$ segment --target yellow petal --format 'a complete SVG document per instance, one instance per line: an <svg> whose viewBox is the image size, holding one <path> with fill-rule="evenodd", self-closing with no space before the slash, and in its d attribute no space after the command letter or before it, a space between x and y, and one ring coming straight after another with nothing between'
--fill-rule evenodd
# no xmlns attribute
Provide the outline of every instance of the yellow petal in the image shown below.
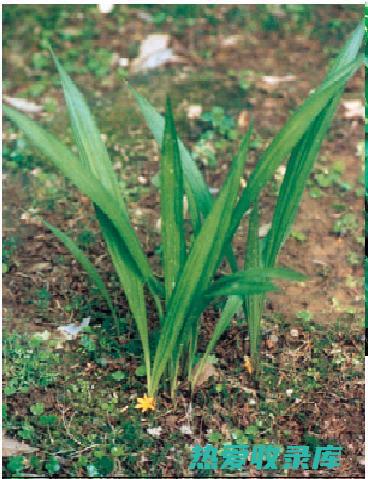
<svg viewBox="0 0 368 479"><path fill-rule="evenodd" d="M144 394L143 398L137 398L137 404L135 407L139 409L142 409L142 412L145 412L149 410L154 410L155 408L155 401L153 397L148 397L147 394Z"/></svg>

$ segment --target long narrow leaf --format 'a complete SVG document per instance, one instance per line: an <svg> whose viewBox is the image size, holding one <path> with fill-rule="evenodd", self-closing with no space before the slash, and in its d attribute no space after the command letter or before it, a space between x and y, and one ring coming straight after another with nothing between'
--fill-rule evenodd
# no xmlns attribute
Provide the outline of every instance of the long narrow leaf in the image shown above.
<svg viewBox="0 0 368 479"><path fill-rule="evenodd" d="M233 274L227 275L215 281L205 293L206 297L210 297L242 294L242 289L251 290L253 284L255 285L254 290L257 294L257 287L263 288L262 284L265 283L265 290L267 290L268 286L273 287L267 283L271 279L276 279L298 281L306 281L306 276L298 272L285 268L260 268L254 267ZM258 292L262 292L261 288Z"/></svg>
<svg viewBox="0 0 368 479"><path fill-rule="evenodd" d="M212 205L212 197L200 171L182 141L178 138L178 143L185 181L185 190L190 192L189 197L193 199L193 203L192 207L196 209L197 213L202 214L206 216L210 210ZM146 121L147 125L150 129L158 145L162 148L162 143L165 124L165 120L144 97L139 94L132 86L128 84L129 88L137 102Z"/></svg>
<svg viewBox="0 0 368 479"><path fill-rule="evenodd" d="M82 162L101 183L114 198L116 206L128 222L128 216L127 209L119 189L118 181L113 169L106 147L87 104L83 96L53 53L53 57L59 73L71 122L73 135L75 139L80 157ZM109 252L137 326L143 349L148 379L150 374L150 361L147 318L146 313L143 283L141 278L131 266L130 255L110 219L100 208L96 207L96 214Z"/></svg>
<svg viewBox="0 0 368 479"><path fill-rule="evenodd" d="M252 203L258 196L260 192L266 184L272 177L278 167L282 162L287 157L309 127L314 118L319 114L328 103L343 87L346 82L360 66L363 58L359 56L350 63L341 68L336 72L307 98L301 107L300 106L283 127L266 150L257 164L251 175L239 201L233 213L232 224L229 241L236 231L244 214L250 207Z"/></svg>
<svg viewBox="0 0 368 479"><path fill-rule="evenodd" d="M97 207L96 212L97 219L100 223L106 242L109 252L113 260L114 266L128 301L129 306L136 324L139 335L141 340L148 381L150 377L150 359L149 342L148 323L145 303L143 283L130 267L130 263L125 260L129 254L116 229L106 215Z"/></svg>
<svg viewBox="0 0 368 479"><path fill-rule="evenodd" d="M73 240L62 231L56 227L52 225L45 220L41 219L45 225L64 245L70 252L73 256L81 265L84 269L88 275L92 283L94 283L97 288L106 302L111 311L113 315L114 319L116 319L116 314L114 309L113 304L107 289L103 280L95 267L88 258Z"/></svg>
<svg viewBox="0 0 368 479"><path fill-rule="evenodd" d="M319 114L293 150L290 157L279 193L273 217L272 225L265 242L265 264L270 267L275 264L277 257L282 246L289 234L297 212L307 180L313 167L322 143L331 124L332 120L340 101L343 90L343 86ZM359 25L347 41L326 77L326 82L340 69L346 67L357 54L361 45L364 32L363 25Z"/></svg>
<svg viewBox="0 0 368 479"><path fill-rule="evenodd" d="M329 80L340 69L344 67L356 57L362 45L364 38L364 21L361 21L351 34L346 41L335 60L334 60L326 77L326 80Z"/></svg>
<svg viewBox="0 0 368 479"><path fill-rule="evenodd" d="M356 58L361 45L364 32L364 25L362 22L352 34L341 50L325 80L333 80L338 70L345 67ZM244 190L242 198L239 202L233 218L232 227L230 239L235 232L243 214L249 209L253 198L257 198L265 182L257 185L257 181L248 180L248 189ZM240 309L242 303L240 297L234 296L228 299L219 321L218 326L214 334L216 339L227 328L231 321L232 315ZM279 142L281 137L286 147L285 156L287 156L288 146L288 142L291 142L290 149L296 143L292 136L288 131L288 124L279 132ZM263 294L261 299L256 311L250 314L260 317L263 301ZM312 110L312 114L304 115L305 126L303 127L307 128L313 117L314 113ZM261 161L265 164L271 157L269 150L271 145L264 155ZM299 121L297 116L301 114L296 112L289 121L289 123ZM327 106L321 108L327 109L332 108L327 104L331 103L331 99L325 102ZM255 304L257 296L251 296L249 300ZM269 177L273 175L275 166L270 168ZM266 258L267 264L273 267L273 262ZM317 117L313 123L321 121ZM341 81L341 90L345 83ZM355 70L355 66L351 72L351 76ZM361 60L358 59L358 67ZM304 135L310 135L307 131ZM311 131L315 126L310 127ZM315 97L315 102L319 99ZM288 203L292 204L293 200ZM277 230L277 225L274 229ZM338 86L336 90L338 93Z"/></svg>
<svg viewBox="0 0 368 479"><path fill-rule="evenodd" d="M224 309L221 313L219 320L216 322L215 327L210 340L207 345L206 350L199 362L194 375L191 381L191 386L193 390L200 374L203 368L206 363L209 356L212 352L218 341L222 335L230 325L233 317L238 312L241 307L243 300L241 296L230 296L226 303Z"/></svg>
<svg viewBox="0 0 368 479"><path fill-rule="evenodd" d="M246 297L246 307L248 323L248 327L250 342L250 351L253 364L254 370L258 370L258 362L259 346L264 295L254 295ZM250 215L246 252L245 270L262 267L262 260L261 241L259 237L260 218L259 211L259 200L257 199Z"/></svg>
<svg viewBox="0 0 368 479"><path fill-rule="evenodd" d="M186 318L191 313L190 309L195 305L196 300L207 287L215 271L219 256L222 250L231 218L231 212L237 196L248 150L249 139L251 132L248 133L242 143L239 154L234 160L229 174L210 212L205 219L199 233L195 239L179 279L169 301L165 318L155 356L152 375L152 394L156 391L161 377L174 349L177 345L177 339Z"/></svg>
<svg viewBox="0 0 368 479"><path fill-rule="evenodd" d="M294 160L289 160L284 182L285 191L288 181L291 185L299 180L299 186L296 190L293 198L288 198L284 205L290 209L290 216L283 214L281 205L277 206L278 212L274 214L272 227L268 236L274 235L276 239L271 240L266 237L267 245L264 250L266 265L273 266L280 248L285 238L285 230L289 230L295 216L300 197L298 198L297 189L301 197L302 183L308 175L313 163L313 152L309 152L309 162L305 160L304 169L299 169L292 174L293 170L292 166L298 156L300 157L307 138L311 141L311 148L319 149L318 141L324 136L319 132L326 128L331 120L332 112L338 103L345 84L349 77L349 73L345 80L340 81L340 90L337 84L335 97L333 93L312 122L313 112L303 115L301 129L303 129L303 122L305 122L304 128L308 128L293 152ZM353 32L342 48L326 77L326 83L333 81L337 78L339 70L349 69L356 58L357 65L351 69L351 76L362 60L357 57L364 34L364 26L362 22ZM247 188L238 204L233 219L231 234L234 234L243 214L250 206L253 198L257 198L265 181L258 184L254 177L249 179ZM288 132L288 124L299 121L301 111L297 111L277 136L280 145L284 144L284 153L286 157L289 150L294 148L295 141L293 132ZM264 154L260 162L266 163L272 158L269 152L273 144L271 144ZM260 316L263 302L263 298L256 310L251 316L255 315ZM285 226L281 226L276 219L287 220ZM251 296L248 301L255 303L257 296ZM278 203L285 198L280 190ZM312 100L318 105L317 91ZM274 165L267 176L271 177L274 172ZM313 138L313 131L316 131L317 137ZM308 160L308 156L304 150L304 157ZM277 239L277 231L281 237ZM224 311L228 308L226 303ZM307 101L311 102L311 97ZM321 130L317 128L319 124ZM229 303L232 298L228 298Z"/></svg>
<svg viewBox="0 0 368 479"><path fill-rule="evenodd" d="M185 241L183 211L183 197L184 193L183 184L183 176L176 133L170 101L171 100L167 99L164 136L163 141L160 168L160 187L161 219L161 228L166 299L168 300L177 281L178 275L181 270L185 260Z"/></svg>
<svg viewBox="0 0 368 479"><path fill-rule="evenodd" d="M115 174L105 145L87 104L82 94L66 72L52 51L53 58L58 70L70 119L71 120L72 132L78 148L78 152L84 165L89 168L94 175L115 198L121 208L126 212L126 208L119 190L117 178Z"/></svg>
<svg viewBox="0 0 368 479"><path fill-rule="evenodd" d="M10 107L4 105L3 110L7 117L11 119L25 133L32 143L46 155L60 171L76 185L79 190L91 199L108 217L112 221L127 249L129 256L130 265L134 270L138 276L148 283L151 288L159 294L163 294L161 286L154 277L150 266L138 240L135 232L126 217L116 205L115 199L88 170L74 156L61 142L34 122L24 115Z"/></svg>
<svg viewBox="0 0 368 479"><path fill-rule="evenodd" d="M195 235L199 233L202 218L206 217L212 207L213 199L208 187L205 182L202 175L195 162L181 140L178 137L178 141L180 156L184 177L184 184L185 190L188 200L188 205L191 219ZM162 142L165 123L164 119L147 100L138 93L129 83L128 85L145 119L147 124L160 148L162 148ZM237 263L230 242L225 245L225 254L233 271L237 271Z"/></svg>

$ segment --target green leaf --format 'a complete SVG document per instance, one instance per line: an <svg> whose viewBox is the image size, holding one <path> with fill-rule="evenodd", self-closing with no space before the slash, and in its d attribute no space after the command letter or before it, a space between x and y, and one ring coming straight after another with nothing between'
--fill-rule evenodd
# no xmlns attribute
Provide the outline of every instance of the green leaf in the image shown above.
<svg viewBox="0 0 368 479"><path fill-rule="evenodd" d="M168 300L174 287L185 260L185 241L183 211L183 176L176 132L170 101L168 97L166 108L165 126L160 167L160 187L161 219L161 229L166 297L166 301Z"/></svg>
<svg viewBox="0 0 368 479"><path fill-rule="evenodd" d="M142 366L138 366L135 371L135 375L138 377L141 377L146 376L147 372L145 365L140 365Z"/></svg>
<svg viewBox="0 0 368 479"><path fill-rule="evenodd" d="M244 214L251 206L252 202L256 199L263 188L272 177L284 159L288 156L307 130L314 119L337 93L341 90L347 80L352 76L362 63L362 57L360 56L340 69L332 75L308 97L305 101L293 114L283 127L263 154L250 176L247 185L241 196L233 214L231 230L229 241L235 233Z"/></svg>
<svg viewBox="0 0 368 479"><path fill-rule="evenodd" d="M65 146L52 135L41 128L36 123L12 108L5 105L3 107L4 113L25 133L32 143L44 153L62 173L74 183L80 191L90 198L107 216L113 224L127 248L128 256L126 259L134 270L157 294L161 294L161 287L153 276L150 266L138 240L135 232L123 211L116 202L114 196L102 186L98 179L95 178L87 168L83 166Z"/></svg>
<svg viewBox="0 0 368 479"><path fill-rule="evenodd" d="M48 460L45 465L46 470L52 475L59 471L60 469L60 464L58 458L54 456L51 456Z"/></svg>
<svg viewBox="0 0 368 479"><path fill-rule="evenodd" d="M208 289L205 294L207 297L211 297L231 295L243 295L262 293L262 292L277 289L269 280L273 279L277 279L299 281L305 281L306 277L301 273L285 268L261 268L253 267L233 274L227 275L215 281Z"/></svg>
<svg viewBox="0 0 368 479"><path fill-rule="evenodd" d="M241 278L236 278L226 277L226 281L221 281L218 285L216 281L213 286L206 291L206 298L210 299L223 296L231 296L236 295L240 296L257 295L267 292L274 291L278 290L277 286L270 282L265 280L261 280L257 281L249 279Z"/></svg>
<svg viewBox="0 0 368 479"><path fill-rule="evenodd" d="M261 328L261 322L264 299L264 295L251 295L246 298L246 306L250 344L250 351L254 369L257 371L259 362L258 360ZM261 268L262 266L261 242L259 236L260 220L258 198L251 212L249 220L249 225L247 243L245 267L245 271L252 268Z"/></svg>
<svg viewBox="0 0 368 479"><path fill-rule="evenodd" d="M71 122L73 135L77 145L79 154L82 162L102 184L115 198L121 208L127 213L126 207L119 191L119 185L110 160L106 147L101 138L101 135L90 112L89 108L83 97L83 96L64 69L52 51L51 52L55 63L58 70Z"/></svg>
<svg viewBox="0 0 368 479"><path fill-rule="evenodd" d="M97 270L87 257L74 241L59 229L49 223L45 220L41 219L45 225L65 246L70 252L73 256L81 265L87 273L91 281L98 289L108 305L113 314L114 318L116 318L115 311L111 299L104 282L101 277Z"/></svg>
<svg viewBox="0 0 368 479"><path fill-rule="evenodd" d="M195 236L199 232L202 218L205 218L211 209L213 203L213 199L200 171L182 141L178 138L178 144L184 177L184 186L188 201L188 206ZM162 145L165 122L164 118L155 110L153 106L132 87L128 83L128 86L137 102L145 119L147 124L160 148L162 148ZM231 248L231 244L229 242L225 247L225 252L230 265L233 271L237 271L237 265L236 260Z"/></svg>
<svg viewBox="0 0 368 479"><path fill-rule="evenodd" d="M362 20L348 38L344 45L341 49L338 55L334 61L327 75L326 80L328 80L335 75L338 70L345 67L350 62L357 56L362 45L364 38L364 23Z"/></svg>
<svg viewBox="0 0 368 479"><path fill-rule="evenodd" d="M339 104L344 86L344 82L335 95L315 118L303 136L293 149L290 157L279 193L270 230L266 238L264 260L266 265L272 267L275 263L280 250L289 235L297 213L308 178L313 167L322 143L331 124L334 115ZM324 84L338 74L339 70L344 70L357 55L362 41L364 30L360 24L350 37L328 73Z"/></svg>
<svg viewBox="0 0 368 479"><path fill-rule="evenodd" d="M195 212L196 220L194 226L197 232L200 226L199 219L201 215L206 216L211 209L212 201L212 197L206 184L197 166L191 157L189 152L179 138L178 144L185 181L185 190L188 196L188 201L191 209ZM165 119L154 109L152 105L133 88L128 84L129 88L137 102L145 119L147 124L160 148L162 148L163 136L165 125Z"/></svg>
<svg viewBox="0 0 368 479"><path fill-rule="evenodd" d="M23 456L14 456L9 458L6 467L8 471L15 474L17 473L21 473L24 469L25 463L24 465L25 457Z"/></svg>
<svg viewBox="0 0 368 479"><path fill-rule="evenodd" d="M57 422L58 418L57 416L53 415L41 415L39 418L39 424L42 426L46 427L54 425Z"/></svg>
<svg viewBox="0 0 368 479"><path fill-rule="evenodd" d="M269 235L278 232L281 238L277 238L278 245L267 244L265 248L265 260L268 266L273 266L280 247L285 236L284 230L288 228L277 223L277 217L282 220L288 220L290 226L293 222L293 216L296 212L300 200L296 190L293 198L289 197L284 204L289 208L291 212L288 218L288 213L282 213L282 208L278 205L279 212L274 215L274 223ZM363 24L360 24L345 44L327 76L327 78L333 78L339 68L344 67L355 58L359 50L362 40L364 29ZM318 124L321 123L321 117L330 115L334 104L339 102L339 94L335 100L329 100L322 113L317 116L310 127L303 136L311 140L311 147L319 150L318 139L324 136L318 133ZM252 295L247 298L248 322L256 324L260 323L263 306L263 296ZM237 303L240 309L240 299L230 297L227 302L223 314L224 316L222 324L222 315L218 323L220 326L218 331L224 331L231 320L230 314L224 314L233 312ZM290 185L299 180L301 185L304 178L308 177L308 162L304 164L305 171L296 170L294 175L289 174L293 171L293 163L289 160L284 182L290 176ZM248 266L255 265L255 259L259 256L249 252L252 248L248 239L247 253L247 262ZM257 337L257 330L250 334L253 338L251 349L256 350L255 338ZM285 126L280 133L287 143L288 137L287 126ZM251 203L250 198L248 198L248 203L242 204L245 211ZM280 191L278 202L286 198ZM317 131L316 143L315 144L312 131ZM300 140L300 147L306 143L304 138ZM255 220L250 219L250 230ZM240 208L235 223L240 217ZM323 120L328 124L329 118ZM295 113L294 116L290 121L295 121ZM257 197L257 189L253 196ZM342 82L342 89L345 84ZM246 189L243 195L246 196ZM295 157L298 152L294 152ZM265 155L267 159L267 150ZM251 323L249 328L252 329ZM298 150L298 146L294 149ZM253 231L257 231L255 227Z"/></svg>
<svg viewBox="0 0 368 479"><path fill-rule="evenodd" d="M304 127L308 128L293 150L287 166L285 177L278 198L271 229L265 242L265 261L268 266L273 266L279 251L293 223L301 198L305 183L311 169L322 140L327 130L339 100L345 81L341 79L340 86L336 86L336 98L332 95L320 112L308 126L308 117L313 116L307 111L301 113L297 111L281 131L278 136L279 145L284 145L285 156L293 146L295 134L288 132L288 124L296 123L302 119L301 130L305 121ZM327 80L334 80L340 68L350 68L349 64L357 55L362 42L365 27L361 23L347 41L339 54L327 76ZM252 295L247 298L247 311L251 340L251 350L257 351L257 343L256 339L259 335L260 322L263 306L263 296ZM263 184L257 185L251 176L248 182L248 189L244 191L234 216L232 234L235 230L238 221L251 204L252 195L256 199ZM223 323L219 319L219 331L224 331L232 319L224 312L231 312L236 308L231 306L238 304L240 309L240 299L229 298L224 310ZM253 249L248 240L247 249L248 253L246 262L249 266L253 264L258 255L248 252ZM265 163L272 157L269 152L272 145L265 152L261 161ZM318 91L306 101L318 104ZM254 221L250 219L250 229ZM351 71L352 75L354 71L355 65ZM290 188L293 194L288 194ZM274 170L271 169L270 174L272 175ZM359 58L356 63L359 67ZM304 165L298 167L298 163Z"/></svg>
<svg viewBox="0 0 368 479"><path fill-rule="evenodd" d="M96 214L104 233L105 240L116 271L123 289L126 295L130 309L136 324L141 341L147 371L150 373L150 360L149 339L148 324L143 284L132 268L130 262L125 259L130 256L125 245L121 240L116 229L106 215L96 206Z"/></svg>
<svg viewBox="0 0 368 479"><path fill-rule="evenodd" d="M40 403L35 403L30 407L30 411L31 411L33 415L37 416L41 415L44 411L45 409L44 404Z"/></svg>
<svg viewBox="0 0 368 479"><path fill-rule="evenodd" d="M87 167L113 197L116 205L125 219L129 224L127 209L119 190L119 185L106 149L91 113L82 95L77 88L54 55L53 56L59 72L71 121L72 129L82 163ZM106 213L96 206L96 212L107 247L125 293L139 332L142 343L147 370L150 371L150 360L148 336L148 327L145 304L143 281L141 276L131 264L129 248L119 239L119 233ZM134 240L139 250L138 241ZM131 232L135 231L130 227Z"/></svg>
<svg viewBox="0 0 368 479"><path fill-rule="evenodd" d="M97 458L94 462L94 464L100 474L100 478L101 476L103 477L111 475L114 469L114 463L113 459L109 456L104 455L102 456Z"/></svg>
<svg viewBox="0 0 368 479"><path fill-rule="evenodd" d="M228 176L210 212L203 222L201 229L194 241L186 262L168 304L164 323L160 333L160 337L155 356L152 375L152 393L155 393L162 375L175 347L178 347L177 340L186 318L191 315L193 309L202 293L207 287L215 271L228 231L231 219L231 212L237 196L247 154L251 131L249 131L242 143L239 153L234 159Z"/></svg>
<svg viewBox="0 0 368 479"><path fill-rule="evenodd" d="M233 317L239 310L241 306L243 301L242 297L238 296L230 296L227 301L224 309L221 314L219 320L215 323L215 328L207 345L205 353L200 360L198 366L194 375L191 380L191 386L193 390L200 374L204 366L208 361L208 359L221 336L226 330L230 325Z"/></svg>
<svg viewBox="0 0 368 479"><path fill-rule="evenodd" d="M122 381L125 377L125 373L122 371L116 371L111 374L112 379L116 381Z"/></svg>

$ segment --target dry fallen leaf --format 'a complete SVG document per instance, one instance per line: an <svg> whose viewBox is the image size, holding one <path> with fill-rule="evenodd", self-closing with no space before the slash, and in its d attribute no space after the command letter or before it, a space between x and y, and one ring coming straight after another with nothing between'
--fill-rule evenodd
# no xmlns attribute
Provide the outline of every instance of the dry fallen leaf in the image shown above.
<svg viewBox="0 0 368 479"><path fill-rule="evenodd" d="M5 97L5 101L11 106L17 109L27 113L38 113L42 111L42 106L41 106L22 98L9 97Z"/></svg>
<svg viewBox="0 0 368 479"><path fill-rule="evenodd" d="M276 86L280 84L280 83L287 82L295 81L296 80L296 76L295 75L291 75L279 76L275 75L277 76L264 76L260 79L268 85Z"/></svg>
<svg viewBox="0 0 368 479"><path fill-rule="evenodd" d="M218 377L219 374L215 367L214 367L212 363L205 363L199 375L198 376L196 383L196 387L200 387L202 385L206 382L207 382L210 377L215 376L213 377ZM196 370L195 369L194 374L195 375L196 374Z"/></svg>
<svg viewBox="0 0 368 479"><path fill-rule="evenodd" d="M166 416L165 423L168 428L173 429L177 427L179 419L179 416L173 415Z"/></svg>
<svg viewBox="0 0 368 479"><path fill-rule="evenodd" d="M174 54L173 48L169 48L170 39L170 35L166 34L149 34L141 43L138 57L134 59L131 65L131 71L135 73L142 71L148 71L146 70L157 68L168 63L180 62L180 58Z"/></svg>
<svg viewBox="0 0 368 479"><path fill-rule="evenodd" d="M239 128L243 129L244 130L248 128L249 127L250 119L250 112L246 110L242 110L239 114L238 116L238 120L237 120Z"/></svg>
<svg viewBox="0 0 368 479"><path fill-rule="evenodd" d="M252 374L253 370L253 368L249 356L244 356L244 367L249 374Z"/></svg>
<svg viewBox="0 0 368 479"><path fill-rule="evenodd" d="M86 318L84 318L80 324L75 323L71 323L66 325L59 326L57 329L66 339L67 340L74 340L77 336L83 329L83 328L88 326L90 322L90 317Z"/></svg>
<svg viewBox="0 0 368 479"><path fill-rule="evenodd" d="M2 457L9 457L18 455L23 454L29 454L37 451L40 449L27 445L26 443L20 442L14 439L3 436L2 441Z"/></svg>

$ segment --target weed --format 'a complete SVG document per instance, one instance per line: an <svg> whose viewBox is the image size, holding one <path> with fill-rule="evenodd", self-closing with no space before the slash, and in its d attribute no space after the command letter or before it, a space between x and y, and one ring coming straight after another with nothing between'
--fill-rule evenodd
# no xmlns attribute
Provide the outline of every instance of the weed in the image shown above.
<svg viewBox="0 0 368 479"><path fill-rule="evenodd" d="M338 218L334 223L333 228L333 232L338 235L342 236L347 234L347 233L356 231L358 228L358 223L356 215L353 213L347 213L340 218Z"/></svg>
<svg viewBox="0 0 368 479"><path fill-rule="evenodd" d="M303 242L306 241L307 237L306 236L303 232L299 231L292 231L291 233L291 237L295 239L299 242Z"/></svg>
<svg viewBox="0 0 368 479"><path fill-rule="evenodd" d="M26 141L22 138L17 138L16 140L11 140L9 145L4 145L2 155L3 153L3 160L7 167L14 169L23 169L30 168L34 166L34 162L33 158L29 153L27 149L27 145Z"/></svg>
<svg viewBox="0 0 368 479"><path fill-rule="evenodd" d="M37 387L44 388L54 383L57 378L58 374L55 370L60 360L59 354L52 349L41 340L36 337L28 338L17 333L13 333L4 335L3 342L4 380L4 392L5 396L12 396L18 393L25 394L29 391L30 387Z"/></svg>
<svg viewBox="0 0 368 479"><path fill-rule="evenodd" d="M12 257L14 254L16 250L18 241L16 237L14 236L10 236L6 238L5 237L2 243L2 273L4 274L8 272L11 266L12 262Z"/></svg>
<svg viewBox="0 0 368 479"><path fill-rule="evenodd" d="M235 120L230 116L225 114L223 107L216 106L209 112L202 113L201 121L210 125L201 135L194 147L193 154L193 159L197 159L207 166L213 167L217 165L215 151L217 150L224 151L228 144L228 140L234 140L238 137L238 133L235 127Z"/></svg>

